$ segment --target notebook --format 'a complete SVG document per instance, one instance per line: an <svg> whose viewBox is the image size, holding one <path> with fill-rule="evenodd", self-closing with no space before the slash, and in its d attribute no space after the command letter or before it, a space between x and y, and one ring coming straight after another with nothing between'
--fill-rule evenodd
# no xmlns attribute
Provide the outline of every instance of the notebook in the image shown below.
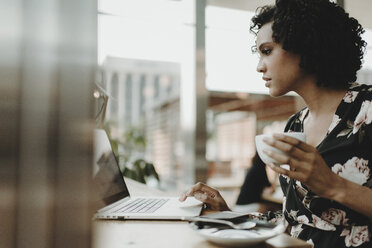
<svg viewBox="0 0 372 248"><path fill-rule="evenodd" d="M184 202L180 202L177 197L131 197L123 177L119 169L119 165L113 152L106 132L102 129L95 129L94 145L94 163L93 176L94 188L96 199L102 207L96 211L94 218L99 219L153 219L176 220L181 220L200 215L202 208L202 203L194 198L190 197Z"/></svg>

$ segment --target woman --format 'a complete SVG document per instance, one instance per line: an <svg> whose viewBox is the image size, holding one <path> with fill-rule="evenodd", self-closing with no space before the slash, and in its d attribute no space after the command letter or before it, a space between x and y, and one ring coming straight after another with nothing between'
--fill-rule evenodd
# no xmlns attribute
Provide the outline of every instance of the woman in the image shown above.
<svg viewBox="0 0 372 248"><path fill-rule="evenodd" d="M360 37L364 31L360 24L340 7L326 0L277 0L275 6L264 6L252 20L251 30L257 34L256 47L260 56L257 71L263 74L263 78L271 96L277 97L293 91L303 98L307 106L289 119L285 129L286 132L305 132L307 137L306 143L278 134L264 141L272 146L284 151L286 155L265 151L268 155L283 164L290 165L288 170L274 164L269 164L270 168L281 174L280 181L284 195L283 214L291 227L291 235L307 241L318 248L343 247L372 247L372 87L353 83L356 79L356 71L360 69L366 43ZM211 209L222 210L230 210L218 191L198 182L179 200L183 200L188 196L193 196L207 204Z"/></svg>

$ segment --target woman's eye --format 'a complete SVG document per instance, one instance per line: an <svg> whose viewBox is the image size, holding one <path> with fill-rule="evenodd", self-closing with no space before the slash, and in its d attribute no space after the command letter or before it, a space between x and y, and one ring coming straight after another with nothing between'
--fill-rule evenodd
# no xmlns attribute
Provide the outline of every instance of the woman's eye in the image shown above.
<svg viewBox="0 0 372 248"><path fill-rule="evenodd" d="M271 49L262 49L261 52L263 55L269 55L271 53Z"/></svg>

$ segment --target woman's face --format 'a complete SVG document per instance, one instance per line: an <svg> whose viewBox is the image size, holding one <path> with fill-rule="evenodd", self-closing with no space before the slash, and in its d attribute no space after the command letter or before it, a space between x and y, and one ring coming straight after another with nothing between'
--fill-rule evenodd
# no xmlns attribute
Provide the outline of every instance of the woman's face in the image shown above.
<svg viewBox="0 0 372 248"><path fill-rule="evenodd" d="M258 51L260 58L257 67L257 71L263 73L263 80L266 81L265 86L269 88L270 95L275 97L283 95L291 91L296 91L301 84L301 80L304 75L301 70L299 65L300 61L300 56L286 51L282 49L282 45L274 42L272 36L272 23L267 23L261 27L257 35L257 40L256 40Z"/></svg>

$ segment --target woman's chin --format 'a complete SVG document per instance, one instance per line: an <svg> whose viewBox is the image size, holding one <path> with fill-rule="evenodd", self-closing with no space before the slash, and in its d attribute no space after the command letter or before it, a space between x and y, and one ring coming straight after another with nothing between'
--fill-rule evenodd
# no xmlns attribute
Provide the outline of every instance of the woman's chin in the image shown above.
<svg viewBox="0 0 372 248"><path fill-rule="evenodd" d="M274 88L270 88L269 91L269 95L273 97L278 97L282 96L288 92L283 92L278 90Z"/></svg>
<svg viewBox="0 0 372 248"><path fill-rule="evenodd" d="M273 97L277 97L280 96L279 92L275 91L274 89L270 88L269 93L269 95Z"/></svg>

